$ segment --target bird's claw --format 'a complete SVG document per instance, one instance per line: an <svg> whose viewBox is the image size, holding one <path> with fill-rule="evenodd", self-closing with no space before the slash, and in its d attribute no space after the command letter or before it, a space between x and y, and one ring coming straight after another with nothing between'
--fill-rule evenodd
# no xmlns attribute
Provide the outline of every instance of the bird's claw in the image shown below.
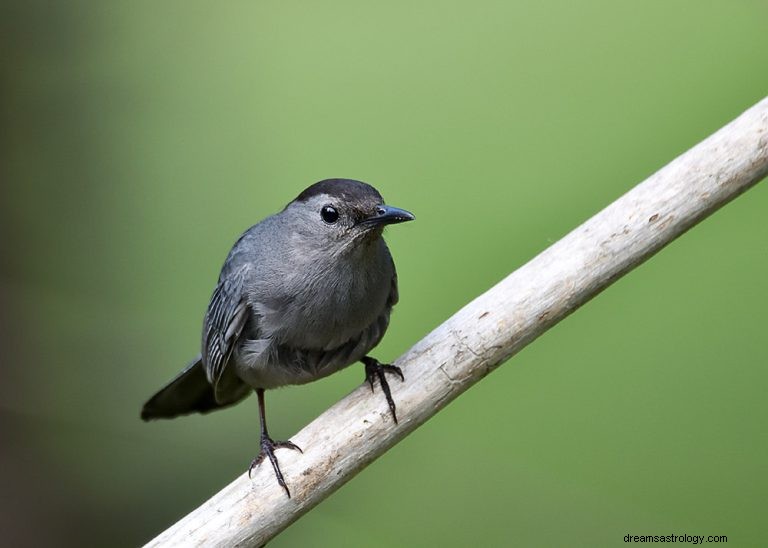
<svg viewBox="0 0 768 548"><path fill-rule="evenodd" d="M275 441L268 437L263 435L261 438L261 448L259 453L251 462L248 469L248 474L250 478L254 469L263 461L265 457L268 457L272 465L277 480L279 484L285 491L288 498L292 498L290 492L287 486L279 466L277 458L274 452L275 449L284 448L296 450L303 454L302 449L298 446L290 441Z"/></svg>
<svg viewBox="0 0 768 548"><path fill-rule="evenodd" d="M384 393L395 424L398 423L396 412L396 406L392 397L390 388L385 374L391 374L399 376L402 382L405 379L401 369L397 366L386 364L382 364L374 358L367 356L361 360L365 366L366 379L372 391L374 390L374 378L378 379Z"/></svg>

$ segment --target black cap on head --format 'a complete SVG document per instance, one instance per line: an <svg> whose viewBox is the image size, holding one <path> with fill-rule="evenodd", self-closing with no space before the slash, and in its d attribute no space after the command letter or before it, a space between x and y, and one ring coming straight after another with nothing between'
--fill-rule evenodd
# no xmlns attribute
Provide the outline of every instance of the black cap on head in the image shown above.
<svg viewBox="0 0 768 548"><path fill-rule="evenodd" d="M361 203L370 202L383 203L383 199L378 191L372 186L366 183L360 181L348 179L338 179L328 179L315 183L303 191L294 201L301 202L307 201L313 197L324 194L341 200L350 203Z"/></svg>

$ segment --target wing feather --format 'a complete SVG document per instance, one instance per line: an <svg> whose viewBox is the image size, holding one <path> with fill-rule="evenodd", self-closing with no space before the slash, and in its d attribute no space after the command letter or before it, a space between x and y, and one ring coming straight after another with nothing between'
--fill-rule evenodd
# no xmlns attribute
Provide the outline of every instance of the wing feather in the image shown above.
<svg viewBox="0 0 768 548"><path fill-rule="evenodd" d="M244 285L250 269L249 265L245 265L219 282L212 295L204 321L202 348L202 361L209 381L216 391L217 385L225 372L230 358L248 319L249 313L249 308L244 289Z"/></svg>

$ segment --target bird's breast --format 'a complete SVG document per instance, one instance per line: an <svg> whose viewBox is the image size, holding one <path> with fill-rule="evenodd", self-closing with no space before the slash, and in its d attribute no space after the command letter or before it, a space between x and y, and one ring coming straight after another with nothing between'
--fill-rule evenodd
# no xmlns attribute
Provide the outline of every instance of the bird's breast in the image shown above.
<svg viewBox="0 0 768 548"><path fill-rule="evenodd" d="M387 306L395 270L387 252L358 260L320 261L302 263L264 284L265 290L256 292L269 297L262 298L252 307L257 319L260 335L268 337L281 344L296 348L324 350L333 349L357 337L381 315Z"/></svg>

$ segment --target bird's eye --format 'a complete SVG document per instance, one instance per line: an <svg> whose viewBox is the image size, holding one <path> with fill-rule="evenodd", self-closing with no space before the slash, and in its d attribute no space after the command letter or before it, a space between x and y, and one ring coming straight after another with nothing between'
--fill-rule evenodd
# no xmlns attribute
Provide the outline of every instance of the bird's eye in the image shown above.
<svg viewBox="0 0 768 548"><path fill-rule="evenodd" d="M324 222L329 224L333 224L339 219L339 213L333 206L327 205L321 209L321 216Z"/></svg>

